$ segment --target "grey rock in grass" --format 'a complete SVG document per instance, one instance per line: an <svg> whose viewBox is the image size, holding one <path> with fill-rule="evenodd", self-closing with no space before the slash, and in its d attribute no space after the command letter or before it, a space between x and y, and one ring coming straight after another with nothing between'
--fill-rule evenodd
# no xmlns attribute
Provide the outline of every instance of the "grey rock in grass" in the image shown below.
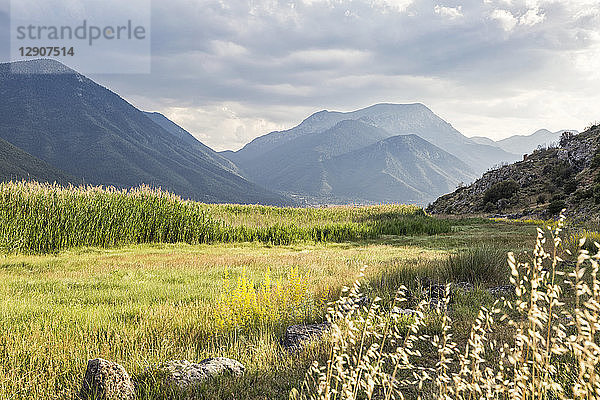
<svg viewBox="0 0 600 400"><path fill-rule="evenodd" d="M222 375L242 376L245 371L244 365L235 360L223 357L207 358L199 363L195 363L185 360L174 360L162 364L157 368L165 375L166 383L175 385L181 389L185 390L212 378Z"/></svg>
<svg viewBox="0 0 600 400"><path fill-rule="evenodd" d="M324 322L326 323L303 325L292 325L287 328L285 334L283 341L283 346L288 350L300 350L305 342L321 337L330 327L330 323Z"/></svg>
<svg viewBox="0 0 600 400"><path fill-rule="evenodd" d="M515 286L513 285L503 285L495 287L489 288L488 287L487 292L490 294L494 296L503 296L514 295L515 293Z"/></svg>
<svg viewBox="0 0 600 400"><path fill-rule="evenodd" d="M454 288L463 290L465 292L469 292L474 291L475 288L473 284L469 282L459 282L455 284L454 283Z"/></svg>
<svg viewBox="0 0 600 400"><path fill-rule="evenodd" d="M87 367L83 383L78 398L84 400L131 400L136 398L135 387L129 375L123 366L113 362L99 358L88 360Z"/></svg>
<svg viewBox="0 0 600 400"><path fill-rule="evenodd" d="M410 317L416 315L417 315L417 311L413 309L403 309L399 307L395 307L392 309L392 313L403 317Z"/></svg>

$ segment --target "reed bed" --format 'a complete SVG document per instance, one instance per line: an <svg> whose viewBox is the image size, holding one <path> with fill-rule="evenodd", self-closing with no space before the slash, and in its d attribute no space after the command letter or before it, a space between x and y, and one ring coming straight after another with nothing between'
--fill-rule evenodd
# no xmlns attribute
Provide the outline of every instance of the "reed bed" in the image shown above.
<svg viewBox="0 0 600 400"><path fill-rule="evenodd" d="M309 208L279 208L275 207L207 204L186 200L167 192L145 186L128 190L98 187L62 187L55 185L26 182L0 183L0 252L49 253L76 247L112 247L130 244L155 243L183 243L194 244L228 242L250 242L255 241L276 244L288 244L299 241L332 242L371 239L384 235L397 235L434 234L451 232L450 222L429 217L419 207L399 205L360 207Z"/></svg>

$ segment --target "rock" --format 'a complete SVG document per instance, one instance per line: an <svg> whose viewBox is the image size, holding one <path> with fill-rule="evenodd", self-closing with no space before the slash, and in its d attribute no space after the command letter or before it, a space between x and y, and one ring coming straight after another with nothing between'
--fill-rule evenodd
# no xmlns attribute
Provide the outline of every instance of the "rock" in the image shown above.
<svg viewBox="0 0 600 400"><path fill-rule="evenodd" d="M503 296L514 295L515 293L515 286L513 285L502 285L495 287L489 288L488 287L487 292L494 296Z"/></svg>
<svg viewBox="0 0 600 400"><path fill-rule="evenodd" d="M118 364L101 358L97 358L88 361L87 368L82 386L79 395L79 399L86 400L124 400L135 399L135 387L130 377L125 368Z"/></svg>
<svg viewBox="0 0 600 400"><path fill-rule="evenodd" d="M403 309L398 307L394 307L392 310L393 315L394 314L398 314L399 316L408 317L412 316L417 314L417 311L412 309Z"/></svg>
<svg viewBox="0 0 600 400"><path fill-rule="evenodd" d="M464 291L465 292L470 292L474 290L475 289L473 284L469 282L459 282L453 285L454 288L458 288Z"/></svg>
<svg viewBox="0 0 600 400"><path fill-rule="evenodd" d="M289 326L286 330L283 345L287 350L299 350L302 346L304 342L321 337L330 327L329 323L325 322L325 323L305 325L295 325Z"/></svg>
<svg viewBox="0 0 600 400"><path fill-rule="evenodd" d="M185 360L174 360L159 365L158 370L164 373L167 384L175 385L181 389L185 390L193 386L201 383L211 378L227 374L235 376L242 376L246 368L241 363L235 360L223 357L218 357L214 358L209 358L204 360L199 363L195 363Z"/></svg>

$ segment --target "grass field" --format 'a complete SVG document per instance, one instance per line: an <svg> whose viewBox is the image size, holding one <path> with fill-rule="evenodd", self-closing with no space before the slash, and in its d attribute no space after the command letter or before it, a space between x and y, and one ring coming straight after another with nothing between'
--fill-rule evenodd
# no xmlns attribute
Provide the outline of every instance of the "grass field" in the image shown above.
<svg viewBox="0 0 600 400"><path fill-rule="evenodd" d="M211 356L231 357L245 363L248 373L241 379L211 381L198 390L197 398L216 399L286 399L291 388L299 385L312 361L327 358L325 349L315 345L294 355L282 350L280 340L287 325L322 320L326 302L337 297L342 286L353 283L363 265L367 265L368 288L374 294L389 296L400 282L410 286L426 279L444 278L440 273L448 262L448 255L488 246L501 251L530 249L535 241L535 226L473 219L456 221L445 232L429 235L422 231L405 234L380 234L376 236L335 242L296 240L278 246L266 242L128 244L55 250L50 254L20 254L13 251L0 256L0 399L72 399L81 382L87 359L101 357L121 363L139 381L138 394L141 399L172 399L144 373L145 368L156 363L173 359L201 360ZM323 222L391 220L397 212L412 214L417 211L396 206L364 209L286 210L259 207L211 206L211 219L226 221L227 226L249 227L270 226L282 220L284 226L300 215L300 227ZM465 299L461 316L465 325L470 323L479 304L494 300L481 296ZM259 307L253 306L248 296L258 299ZM273 289L266 295L260 291L267 286ZM481 285L493 285L482 279ZM238 290L249 282L244 291Z"/></svg>
<svg viewBox="0 0 600 400"><path fill-rule="evenodd" d="M576 252L579 244L593 253L599 227L592 220L585 226L565 225L562 235L566 241L544 240L536 228L545 221L512 221L477 218L441 219L428 216L420 208L400 205L306 209L200 204L147 188L124 191L89 187L65 189L55 186L26 183L0 184L0 399L72 399L80 387L88 359L100 357L120 363L134 376L138 399L289 399L338 399L383 398L401 384L405 398L443 399L486 398L536 399L600 398L596 367L600 361L600 289L598 257L579 256L580 265L562 249ZM196 361L215 356L235 358L248 369L242 378L224 377L208 381L186 395L163 385L148 368L175 358ZM330 335L296 352L287 352L281 343L286 327L293 324L323 321L332 302L344 295L342 288L353 284L363 269L365 276L353 295L374 299L368 311L337 315ZM457 289L446 300L452 304L448 314L432 310L431 291L438 283L473 284L474 290ZM507 304L505 320L498 316L498 295L485 290L512 282L519 294ZM393 312L399 286L406 286L406 307L423 311L421 315L397 318ZM571 262L562 265L551 251L554 243ZM376 342L388 333L400 347ZM574 286L560 286L565 278L578 280ZM428 376L420 391L414 380ZM395 364L403 370L388 380ZM507 252L514 252L511 268L507 262ZM326 369L313 369L315 360ZM555 230L561 223L549 222Z"/></svg>

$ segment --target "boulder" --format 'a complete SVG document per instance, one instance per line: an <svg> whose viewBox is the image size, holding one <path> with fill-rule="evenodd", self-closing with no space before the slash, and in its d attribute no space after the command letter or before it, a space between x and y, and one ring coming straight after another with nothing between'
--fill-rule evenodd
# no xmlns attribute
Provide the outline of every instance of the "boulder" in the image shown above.
<svg viewBox="0 0 600 400"><path fill-rule="evenodd" d="M184 390L220 375L226 375L239 376L243 375L245 368L241 363L235 360L223 357L207 358L199 363L195 363L184 360L175 360L164 363L159 366L158 370L165 374L166 383L174 385Z"/></svg>
<svg viewBox="0 0 600 400"><path fill-rule="evenodd" d="M417 311L413 309L403 309L399 307L395 307L392 309L392 313L398 315L396 316L405 317L411 317L417 315Z"/></svg>
<svg viewBox="0 0 600 400"><path fill-rule="evenodd" d="M502 285L496 287L488 288L487 291L490 294L494 296L504 296L515 295L515 286L513 285Z"/></svg>
<svg viewBox="0 0 600 400"><path fill-rule="evenodd" d="M305 342L322 336L330 327L329 323L325 322L325 323L305 325L295 325L289 326L286 330L283 342L283 346L288 350L299 350Z"/></svg>
<svg viewBox="0 0 600 400"><path fill-rule="evenodd" d="M82 386L79 395L79 399L86 400L125 400L136 399L135 387L130 377L125 368L118 364L101 358L97 358L88 361L87 368Z"/></svg>

